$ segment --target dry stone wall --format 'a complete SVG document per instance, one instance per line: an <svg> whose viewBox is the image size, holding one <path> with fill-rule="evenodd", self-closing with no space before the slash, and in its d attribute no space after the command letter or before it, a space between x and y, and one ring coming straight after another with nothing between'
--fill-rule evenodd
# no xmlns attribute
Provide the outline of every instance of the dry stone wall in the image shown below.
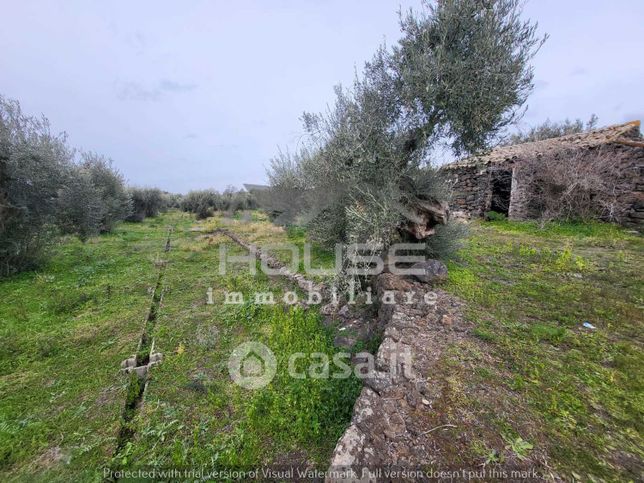
<svg viewBox="0 0 644 483"><path fill-rule="evenodd" d="M355 406L351 424L337 444L332 459L329 474L347 476L332 480L361 481L372 480L367 474L384 467L397 467L418 468L436 461L433 452L435 427L442 426L436 419L436 406L441 394L440 381L434 377L434 367L448 347L463 335L468 327L459 314L460 303L443 291L430 289L427 285L414 283L384 273L378 278L377 292L380 299L387 290L395 292L396 304L381 304L379 316L386 324L383 340L376 355L375 371L364 381L364 386ZM405 293L416 293L418 300L412 304L405 303ZM430 293L429 304L423 295Z"/></svg>
<svg viewBox="0 0 644 483"><path fill-rule="evenodd" d="M451 212L463 212L471 217L480 217L489 210L492 197L492 176L501 169L512 173L512 187L509 210L509 218L517 220L535 218L541 215L531 207L531 200L523 185L521 173L522 159L516 158L493 164L450 166L442 169L452 188L452 198L450 204ZM600 148L605 155L618 158L625 171L617 208L617 221L623 225L641 229L644 225L644 148L630 146L618 143L607 143ZM555 157L561 156L561 162L565 162L565 151L558 154L550 154ZM585 148L590 157L597 148Z"/></svg>

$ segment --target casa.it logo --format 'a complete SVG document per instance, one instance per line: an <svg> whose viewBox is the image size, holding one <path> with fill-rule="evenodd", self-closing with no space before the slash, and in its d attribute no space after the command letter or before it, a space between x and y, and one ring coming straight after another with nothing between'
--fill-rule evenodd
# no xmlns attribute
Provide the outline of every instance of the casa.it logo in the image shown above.
<svg viewBox="0 0 644 483"><path fill-rule="evenodd" d="M276 373L277 363L276 359L272 351L265 345L261 343L252 341L241 344L234 349L228 362L228 367L229 373L234 382L245 389L259 389L264 387L271 382Z"/></svg>

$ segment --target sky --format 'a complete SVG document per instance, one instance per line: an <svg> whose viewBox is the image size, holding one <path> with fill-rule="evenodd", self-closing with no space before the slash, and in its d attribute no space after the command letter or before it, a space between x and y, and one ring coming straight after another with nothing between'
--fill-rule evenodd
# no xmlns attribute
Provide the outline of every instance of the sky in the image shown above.
<svg viewBox="0 0 644 483"><path fill-rule="evenodd" d="M334 101L333 85L351 83L355 73L383 41L392 46L400 36L397 9L419 8L421 0L193 0L175 1L1 0L3 23L0 33L0 95L20 101L25 113L48 117L55 132L67 131L71 146L109 156L131 185L154 186L173 192L266 182L265 169L278 150L294 149L302 139L301 112L319 112ZM601 126L644 118L644 0L531 0L525 5L524 16L538 22L540 34L548 33L550 37L535 59L535 89L528 101L528 111L518 127L523 129L546 120L587 119L595 112Z"/></svg>

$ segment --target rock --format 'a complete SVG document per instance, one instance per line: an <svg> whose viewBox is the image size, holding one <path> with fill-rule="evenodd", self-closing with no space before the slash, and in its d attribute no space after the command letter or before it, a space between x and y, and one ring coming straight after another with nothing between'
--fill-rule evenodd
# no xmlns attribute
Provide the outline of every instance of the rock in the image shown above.
<svg viewBox="0 0 644 483"><path fill-rule="evenodd" d="M150 355L149 363L150 365L155 364L162 362L163 358L163 354L161 353L155 352Z"/></svg>
<svg viewBox="0 0 644 483"><path fill-rule="evenodd" d="M452 326L454 321L452 316L445 314L443 316L442 314L441 323L445 326L450 327Z"/></svg>
<svg viewBox="0 0 644 483"><path fill-rule="evenodd" d="M400 291L402 292L410 290L412 286L409 282L398 276L390 273L383 273L378 276L376 280L376 284L375 291L377 297L380 298L382 297L385 291Z"/></svg>
<svg viewBox="0 0 644 483"><path fill-rule="evenodd" d="M347 336L339 336L339 335L335 337L334 341L334 345L337 347L347 349L352 349L355 344L356 344L357 340L355 337Z"/></svg>
<svg viewBox="0 0 644 483"><path fill-rule="evenodd" d="M446 265L442 261L430 259L425 261L414 264L411 268L419 271L421 273L414 275L416 279L422 282L431 284L445 281L448 277L448 273Z"/></svg>
<svg viewBox="0 0 644 483"><path fill-rule="evenodd" d="M321 307L320 312L323 315L330 315L334 313L337 307L334 303L330 303Z"/></svg>
<svg viewBox="0 0 644 483"><path fill-rule="evenodd" d="M348 305L344 305L338 312L338 315L342 317L346 317L349 313L349 309L350 310Z"/></svg>
<svg viewBox="0 0 644 483"><path fill-rule="evenodd" d="M122 361L121 365L121 369L125 370L126 369L137 366L136 365L136 356L132 356Z"/></svg>

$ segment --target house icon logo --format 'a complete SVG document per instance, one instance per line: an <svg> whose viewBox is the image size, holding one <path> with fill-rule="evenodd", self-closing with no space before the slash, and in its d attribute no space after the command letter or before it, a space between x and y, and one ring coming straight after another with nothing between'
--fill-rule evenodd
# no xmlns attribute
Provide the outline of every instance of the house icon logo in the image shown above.
<svg viewBox="0 0 644 483"><path fill-rule="evenodd" d="M247 342L241 344L234 349L228 361L228 367L229 373L233 381L240 386L247 389L258 389L263 387L270 383L275 375L277 366L277 361L272 351L264 344L257 342Z"/></svg>

